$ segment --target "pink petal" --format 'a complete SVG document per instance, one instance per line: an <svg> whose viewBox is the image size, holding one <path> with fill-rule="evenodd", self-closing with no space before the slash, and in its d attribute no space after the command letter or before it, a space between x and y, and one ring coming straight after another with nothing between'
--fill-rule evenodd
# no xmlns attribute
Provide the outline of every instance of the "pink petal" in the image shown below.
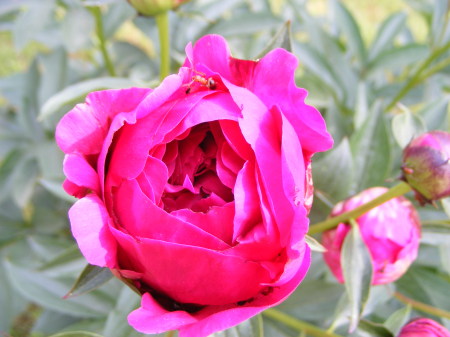
<svg viewBox="0 0 450 337"><path fill-rule="evenodd" d="M95 265L112 268L116 268L116 243L114 238L111 234L109 227L109 216L101 200L95 195L91 194L76 202L69 211L69 217L71 224L72 233L75 238L82 253L89 263Z"/></svg>
<svg viewBox="0 0 450 337"><path fill-rule="evenodd" d="M128 315L128 321L130 325L138 331L147 334L151 334L162 333L171 330L177 329L185 325L195 323L197 320L188 313L184 311L168 311L163 308L152 298L150 294L145 293L142 297L141 307L135 310Z"/></svg>
<svg viewBox="0 0 450 337"><path fill-rule="evenodd" d="M98 195L100 195L100 187L97 173L92 166L88 163L86 159L80 155L76 154L67 154L64 160L63 167L64 173L67 179L78 186L86 188L91 190Z"/></svg>
<svg viewBox="0 0 450 337"><path fill-rule="evenodd" d="M232 202L220 207L213 207L206 213L193 212L191 209L181 209L170 213L174 216L182 220L190 223L198 227L231 245L232 241L233 221L235 212L234 209L234 202Z"/></svg>
<svg viewBox="0 0 450 337"><path fill-rule="evenodd" d="M255 67L252 85L249 89L257 95L265 104L269 108L275 105L280 106L282 112L287 118L293 126L296 132L299 137L303 147L308 152L313 153L330 149L333 143L331 136L327 133L325 123L321 115L315 108L304 103L307 93L305 89L296 87L294 79L295 70L297 66L298 62L294 55L282 49L275 49L262 58Z"/></svg>
<svg viewBox="0 0 450 337"><path fill-rule="evenodd" d="M176 217L169 214L157 206L146 197L135 180L125 181L116 189L114 200L114 210L120 224L127 232L136 237L143 238L148 238L187 245L192 245L217 250L223 250L228 248L229 246L219 239L197 227L181 220Z"/></svg>
<svg viewBox="0 0 450 337"><path fill-rule="evenodd" d="M201 305L218 305L231 303L249 299L258 294L262 288L259 284L270 282L269 276L266 270L257 263L233 256L228 256L223 253L198 247L188 246L149 239L141 239L137 241L125 233L113 229L113 233L118 241L121 248L121 259L128 262L120 264L122 268L143 272L142 281L157 292L163 293L178 302L185 303L195 303Z"/></svg>
<svg viewBox="0 0 450 337"><path fill-rule="evenodd" d="M112 118L119 113L128 112L133 110L151 90L142 88L130 88L132 89L111 90L107 90L90 93L87 97L85 104L79 104L65 115L57 125L55 138L60 148L66 153L96 154L100 152L101 148Z"/></svg>

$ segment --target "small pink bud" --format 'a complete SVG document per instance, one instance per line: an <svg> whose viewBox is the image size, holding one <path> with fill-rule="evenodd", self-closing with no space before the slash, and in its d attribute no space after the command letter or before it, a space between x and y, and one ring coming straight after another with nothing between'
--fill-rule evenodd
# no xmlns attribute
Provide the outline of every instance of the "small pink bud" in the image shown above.
<svg viewBox="0 0 450 337"><path fill-rule="evenodd" d="M174 9L183 3L190 0L128 0L131 6L137 10L139 14L146 16L154 16L167 11Z"/></svg>
<svg viewBox="0 0 450 337"><path fill-rule="evenodd" d="M370 253L373 267L373 275L372 284L384 284L392 282L401 277L416 258L418 252L420 236L420 223L418 214L410 201L401 196L392 199L374 208L356 219L363 239ZM346 223L340 223L336 228L323 232L322 243L327 250L323 255L325 261L333 273L340 282L344 282L341 264L341 252L344 240L352 227ZM355 196L337 204L333 209L331 215L336 216L353 209L374 199L388 190L384 187L374 187L363 191Z"/></svg>
<svg viewBox="0 0 450 337"><path fill-rule="evenodd" d="M414 139L410 143L404 150L402 167L403 173L403 179L415 190L418 201L422 204L446 197L450 195L450 165L449 161L450 155L450 133L442 131L433 131L425 133Z"/></svg>
<svg viewBox="0 0 450 337"><path fill-rule="evenodd" d="M450 332L446 328L434 321L430 319L426 318L419 318L410 322L402 328L398 337L450 337Z"/></svg>

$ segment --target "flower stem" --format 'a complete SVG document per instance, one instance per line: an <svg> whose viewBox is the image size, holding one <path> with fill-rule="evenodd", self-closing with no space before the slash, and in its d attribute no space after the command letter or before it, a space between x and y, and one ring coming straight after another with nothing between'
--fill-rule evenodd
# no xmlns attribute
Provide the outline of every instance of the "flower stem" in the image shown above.
<svg viewBox="0 0 450 337"><path fill-rule="evenodd" d="M91 6L93 7L89 7L95 19L96 28L96 32L99 42L99 47L102 54L105 66L108 72L112 76L116 76L115 70L108 53L106 46L106 41L103 27L103 23L101 11L100 7L96 6Z"/></svg>
<svg viewBox="0 0 450 337"><path fill-rule="evenodd" d="M305 332L310 335L316 337L343 337L343 336L335 334L331 332L328 332L317 327L311 324L297 319L278 310L274 309L266 309L262 314L267 317L280 322L284 324L301 332Z"/></svg>
<svg viewBox="0 0 450 337"><path fill-rule="evenodd" d="M328 218L324 221L311 225L307 234L311 235L325 231L336 227L339 223L346 222L351 219L356 219L363 214L376 207L386 202L391 199L402 195L410 191L411 187L405 182L400 182L381 195L367 203L360 206L350 211L341 214L335 217Z"/></svg>
<svg viewBox="0 0 450 337"><path fill-rule="evenodd" d="M426 79L422 74L427 68L430 64L444 53L447 52L450 46L450 42L443 46L434 50L431 54L421 65L410 79L387 106L385 111L389 111L398 102L413 88L419 84ZM429 74L430 75L433 73Z"/></svg>
<svg viewBox="0 0 450 337"><path fill-rule="evenodd" d="M450 319L450 312L446 311L418 301L412 299L398 292L395 292L393 296L403 303L410 305L411 305L411 307L419 311L420 311L440 317Z"/></svg>
<svg viewBox="0 0 450 337"><path fill-rule="evenodd" d="M170 43L169 28L169 24L168 11L163 12L163 13L156 15L156 21L158 29L159 34L160 50L160 79L161 81L170 74Z"/></svg>

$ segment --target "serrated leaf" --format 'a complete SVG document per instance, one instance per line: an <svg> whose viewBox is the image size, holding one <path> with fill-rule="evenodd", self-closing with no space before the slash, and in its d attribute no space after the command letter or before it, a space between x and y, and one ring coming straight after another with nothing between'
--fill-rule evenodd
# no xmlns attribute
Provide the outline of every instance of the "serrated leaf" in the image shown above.
<svg viewBox="0 0 450 337"><path fill-rule="evenodd" d="M361 236L358 226L354 225L344 240L341 253L341 262L343 275L345 282L346 291L350 302L350 322L349 331L353 332L357 327L361 314L368 299L372 280L372 264L370 254Z"/></svg>
<svg viewBox="0 0 450 337"><path fill-rule="evenodd" d="M360 30L356 21L348 9L339 1L335 1L335 11L336 19L337 23L343 32L346 37L347 43L349 47L352 52L359 60L360 64L365 64L367 56L367 54L363 39L362 38Z"/></svg>
<svg viewBox="0 0 450 337"><path fill-rule="evenodd" d="M327 249L322 245L313 237L309 235L305 235L305 240L310 249L317 252L323 253L327 251Z"/></svg>
<svg viewBox="0 0 450 337"><path fill-rule="evenodd" d="M399 333L401 329L406 323L409 320L411 312L411 308L410 306L406 306L396 311L384 322L384 326L390 330L396 337L398 333Z"/></svg>
<svg viewBox="0 0 450 337"><path fill-rule="evenodd" d="M47 100L42 107L37 120L44 120L48 118L58 111L62 107L67 104L73 104L82 100L89 92L106 89L117 89L135 86L137 84L125 78L104 77L100 78L96 78L77 83L67 87Z"/></svg>
<svg viewBox="0 0 450 337"><path fill-rule="evenodd" d="M274 49L278 48L282 48L292 53L292 49L291 22L287 20L284 24L273 37L272 39L264 49L261 53L258 54L257 59L261 58L269 52Z"/></svg>
<svg viewBox="0 0 450 337"><path fill-rule="evenodd" d="M411 111L404 106L401 113L396 115L392 120L392 131L395 139L401 148L406 147L412 139L426 131L425 124L421 118L411 113Z"/></svg>
<svg viewBox="0 0 450 337"><path fill-rule="evenodd" d="M113 275L109 269L88 264L84 269L69 292L64 296L67 298L80 295L91 291L97 288L113 278Z"/></svg>
<svg viewBox="0 0 450 337"><path fill-rule="evenodd" d="M404 27L406 22L407 15L401 12L393 14L383 21L378 30L375 38L370 50L369 55L369 59L370 61L378 57L381 52L391 47L394 39L398 34Z"/></svg>
<svg viewBox="0 0 450 337"><path fill-rule="evenodd" d="M55 334L48 337L104 337L98 334L86 331L67 331L69 332L64 332Z"/></svg>

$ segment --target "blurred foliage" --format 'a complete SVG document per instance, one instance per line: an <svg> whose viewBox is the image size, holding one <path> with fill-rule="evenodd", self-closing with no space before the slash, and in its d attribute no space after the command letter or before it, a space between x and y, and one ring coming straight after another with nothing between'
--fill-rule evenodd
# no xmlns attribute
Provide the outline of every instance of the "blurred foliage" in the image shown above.
<svg viewBox="0 0 450 337"><path fill-rule="evenodd" d="M86 294L63 299L86 265L71 236L66 215L72 200L61 189L63 155L54 142L54 129L58 120L90 91L108 88L157 85L159 44L154 20L140 17L124 0L17 0L0 2L0 123L0 335L19 337L30 336L99 336L115 337L142 336L127 325L125 316L138 305L139 298L129 289L114 279ZM390 10L381 17L374 2L364 1L249 0L245 1L193 0L170 14L173 72L182 63L186 44L208 33L218 33L226 37L236 57L255 58L285 23L290 19L293 52L299 58L298 85L309 89L308 102L322 110L335 141L335 149L316 157L313 165L316 193L315 203L311 215L312 222L323 220L335 203L367 187L378 185L388 186L400 175L399 164L402 149L414 135L424 130L449 129L450 47L449 9L447 0L409 0L404 2L382 1ZM393 285L372 287L361 315L363 319L352 336L392 336L408 318L419 315L432 317L450 328L450 320L422 313L403 304L393 296L395 291L440 309L450 311L450 235L449 227L450 201L444 200L444 207L427 207L420 210L424 226L420 256L408 273ZM354 316L354 303L349 303L343 285L337 283L326 268L319 253L314 253L312 266L305 280L291 297L277 308L282 311L326 330L331 326L341 335L348 335L349 315ZM262 336L262 323L265 337L299 336L297 331L271 318L259 317L216 336ZM112 77L104 65L92 7L100 7L106 46L118 77ZM367 18L355 14L365 3L379 23L376 30L364 24Z"/></svg>

